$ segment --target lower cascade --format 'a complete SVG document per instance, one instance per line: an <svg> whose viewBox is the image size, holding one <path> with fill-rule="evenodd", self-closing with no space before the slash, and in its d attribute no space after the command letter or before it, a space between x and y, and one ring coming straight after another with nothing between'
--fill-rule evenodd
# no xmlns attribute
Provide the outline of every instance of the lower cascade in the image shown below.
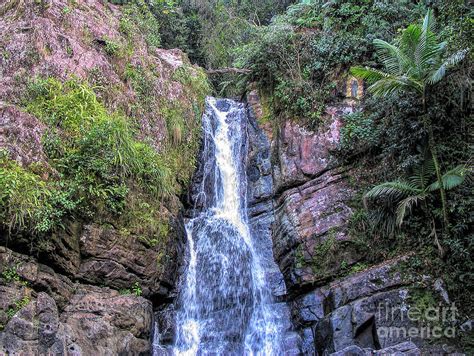
<svg viewBox="0 0 474 356"><path fill-rule="evenodd" d="M203 117L204 144L203 151L204 162L200 162L203 173L195 203L194 216L186 223L187 241L187 263L177 303L175 341L172 352L178 355L234 354L259 355L278 355L281 349L284 322L273 301L270 287L265 276L264 259L254 241L248 221L246 192L247 186L245 167L242 159L246 153L245 137L242 121L247 119L246 106L228 99L206 98L206 111Z"/></svg>

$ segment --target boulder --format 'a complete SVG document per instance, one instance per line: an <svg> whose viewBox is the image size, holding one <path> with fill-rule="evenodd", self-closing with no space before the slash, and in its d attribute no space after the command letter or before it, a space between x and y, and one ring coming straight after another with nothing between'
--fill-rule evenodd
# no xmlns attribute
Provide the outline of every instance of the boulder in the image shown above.
<svg viewBox="0 0 474 356"><path fill-rule="evenodd" d="M13 308L15 312L8 319L0 332L0 353L13 354L35 354L110 355L123 354L136 355L150 352L151 321L153 317L151 303L142 297L120 295L115 291L105 288L80 285L63 311L59 311L53 298L44 292L37 293L26 287L22 286L22 292L16 285L8 287L0 287L0 313L5 311L5 304L10 305L7 310ZM27 298L23 304L18 305L18 298L22 295Z"/></svg>

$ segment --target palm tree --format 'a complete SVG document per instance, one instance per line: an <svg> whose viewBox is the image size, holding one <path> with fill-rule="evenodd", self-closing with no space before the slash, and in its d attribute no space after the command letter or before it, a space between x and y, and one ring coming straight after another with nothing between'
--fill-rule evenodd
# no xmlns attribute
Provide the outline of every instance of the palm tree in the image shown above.
<svg viewBox="0 0 474 356"><path fill-rule="evenodd" d="M432 159L425 156L425 160L415 168L412 176L407 180L399 180L382 183L374 187L364 195L364 201L366 205L368 200L376 201L381 198L392 208L396 208L396 227L401 227L407 214L412 212L413 208L423 202L424 211L430 216L431 223L433 228L432 233L441 256L445 254L437 238L434 220L431 213L427 207L426 200L433 192L441 189L450 190L462 184L470 172L467 166L460 165L444 173L441 177L441 186L437 180L431 181L436 172L434 162Z"/></svg>
<svg viewBox="0 0 474 356"><path fill-rule="evenodd" d="M469 50L461 50L450 56L446 56L447 42L440 42L435 32L435 21L430 8L425 17L422 25L414 24L405 29L396 44L391 44L379 39L374 40L374 45L378 56L384 66L384 70L359 66L351 68L351 73L356 77L363 79L370 84L368 89L374 96L387 97L403 92L412 93L418 97L423 110L421 117L428 137L428 143L438 183L441 199L444 226L448 227L448 217L445 188L442 182L442 176L431 121L427 111L427 100L430 90L446 76L447 70L463 60Z"/></svg>

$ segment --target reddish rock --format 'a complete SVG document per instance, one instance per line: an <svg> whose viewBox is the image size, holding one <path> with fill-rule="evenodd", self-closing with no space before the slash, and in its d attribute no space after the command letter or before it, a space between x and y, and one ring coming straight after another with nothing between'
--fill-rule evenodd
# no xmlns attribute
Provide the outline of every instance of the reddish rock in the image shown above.
<svg viewBox="0 0 474 356"><path fill-rule="evenodd" d="M342 124L341 117L343 113L353 110L349 107L328 108L324 124L315 132L309 131L295 122L287 121L281 129L274 141L273 161L276 162L273 167L276 194L275 199L275 221L273 229L274 253L276 260L285 276L289 289L299 288L303 285L313 283L321 277L314 270L314 253L317 246L330 237L340 240L347 240L346 224L352 212L347 203L353 193L346 178L351 174L349 169L337 166L331 156L331 151L337 147L339 140L339 131ZM347 249L340 258L352 263L356 258L351 250ZM339 267L338 264L329 268L336 272Z"/></svg>
<svg viewBox="0 0 474 356"><path fill-rule="evenodd" d="M0 101L0 149L5 149L10 153L10 157L18 162L20 165L25 166L35 162L40 162L47 165L41 140L45 127L43 123L33 116L22 111L17 107L5 104Z"/></svg>
<svg viewBox="0 0 474 356"><path fill-rule="evenodd" d="M343 114L351 111L352 107L331 107L327 109L327 114L321 127L316 132L310 131L298 124L289 120L285 122L279 133L278 137L274 139L274 160L278 163L274 167L275 191L280 192L288 187L304 183L313 178L321 174L332 167L331 157L330 152L336 148L339 142L340 134L340 129L342 125L341 118Z"/></svg>

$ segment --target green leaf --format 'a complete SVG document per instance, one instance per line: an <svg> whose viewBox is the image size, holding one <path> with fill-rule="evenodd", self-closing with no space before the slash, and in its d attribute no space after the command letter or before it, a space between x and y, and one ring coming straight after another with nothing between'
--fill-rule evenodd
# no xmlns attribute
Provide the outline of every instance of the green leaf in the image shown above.
<svg viewBox="0 0 474 356"><path fill-rule="evenodd" d="M470 173L470 169L464 165L460 165L447 172L442 176L442 183L445 190L450 190L462 184ZM436 181L429 186L429 191L434 191L440 189L439 183L440 182Z"/></svg>
<svg viewBox="0 0 474 356"><path fill-rule="evenodd" d="M422 193L422 191L409 182L403 181L398 180L398 181L385 182L374 187L370 191L366 193L364 197L367 199L375 199L383 196L388 198L392 200L399 200L404 198L410 195L417 195Z"/></svg>
<svg viewBox="0 0 474 356"><path fill-rule="evenodd" d="M419 194L421 195L416 195L410 196L400 201L397 207L396 214L396 222L399 227L402 225L407 212L411 212L413 206L417 205L419 201L423 200L426 198L426 194Z"/></svg>

